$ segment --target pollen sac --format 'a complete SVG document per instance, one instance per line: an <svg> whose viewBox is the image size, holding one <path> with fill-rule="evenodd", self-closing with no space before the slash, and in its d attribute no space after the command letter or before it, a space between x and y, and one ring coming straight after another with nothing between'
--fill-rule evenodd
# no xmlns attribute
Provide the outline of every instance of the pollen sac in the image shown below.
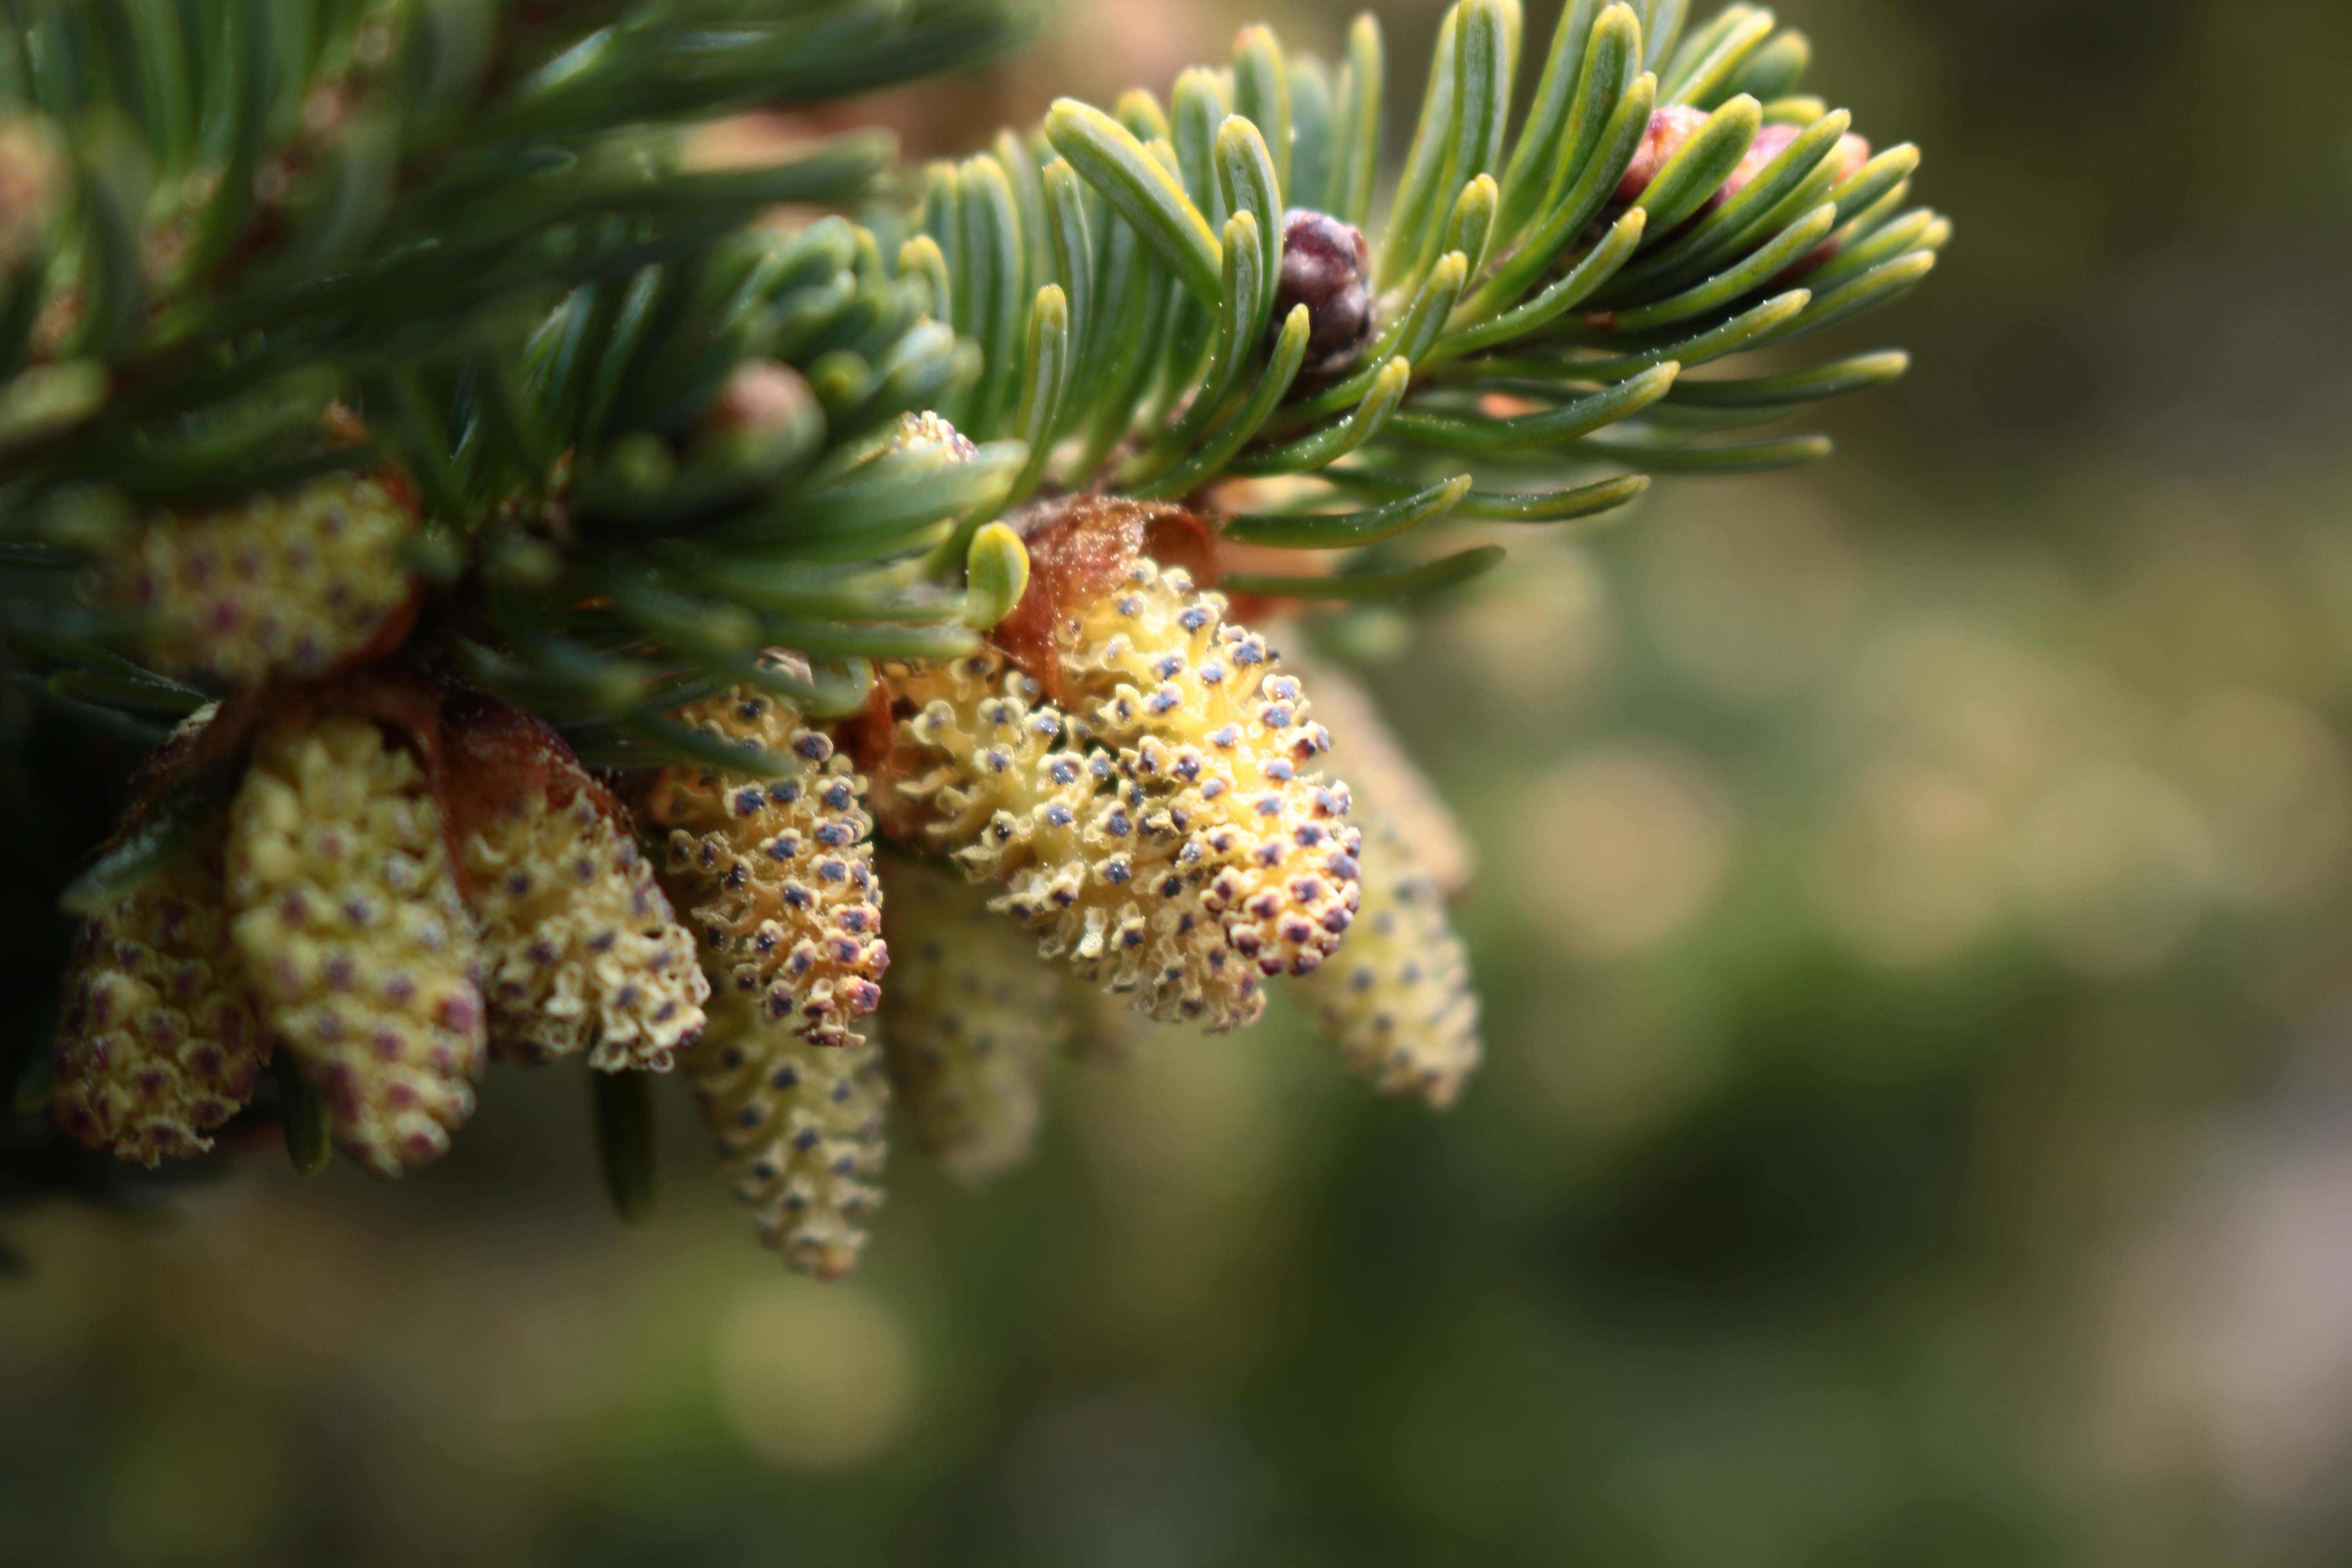
<svg viewBox="0 0 2352 1568"><path fill-rule="evenodd" d="M1265 1008L1260 971L1224 943L1222 925L1206 912L1201 883L1217 867L1185 856L1192 840L1168 814L1143 811L1121 777L1117 754L1094 745L1086 726L1045 700L1036 683L992 649L943 664L886 665L880 674L895 705L915 710L898 724L894 753L907 771L897 788L923 808L923 834L974 879L1004 886L989 908L1038 931L1041 954L1067 960L1080 976L1133 998L1137 1007L1166 1021L1194 1020L1225 1030L1254 1021Z"/></svg>
<svg viewBox="0 0 2352 1568"><path fill-rule="evenodd" d="M789 1019L772 1016L756 995L727 990L713 998L706 1034L680 1056L689 1085L740 1200L751 1209L763 1241L793 1268L824 1279L838 1278L853 1268L866 1239L865 1223L879 1207L888 1085L878 1048L853 1036L838 1048L818 1045Z"/></svg>
<svg viewBox="0 0 2352 1568"><path fill-rule="evenodd" d="M961 1180L976 1183L999 1174L1029 1158L1041 1114L1041 1081L1046 1061L1066 1031L1059 1007L1062 979L1019 929L992 915L980 891L910 868L894 873L887 927L896 965L880 1015L883 1044L892 1079L922 1147Z"/></svg>
<svg viewBox="0 0 2352 1568"><path fill-rule="evenodd" d="M895 755L912 771L897 784L900 795L923 805L926 836L976 879L1008 879L1014 871L1043 859L1059 860L1075 852L1106 773L1082 751L1084 741L1065 712L1045 700L1035 683L991 649L945 663L888 662L879 668L882 684L897 706L915 710L897 726Z"/></svg>
<svg viewBox="0 0 2352 1568"><path fill-rule="evenodd" d="M693 939L676 921L649 863L583 773L568 803L558 805L537 790L491 816L466 838L462 851L485 946L491 1040L500 1057L533 1063L587 1050L590 1067L602 1070L668 1070L676 1049L701 1030L709 987L697 960Z"/></svg>
<svg viewBox="0 0 2352 1568"><path fill-rule="evenodd" d="M1368 794L1357 803L1363 827L1361 909L1342 951L1302 982L1304 997L1316 1006L1320 1028L1350 1069L1383 1094L1417 1095L1435 1110L1448 1107L1481 1058L1477 1001L1470 986L1465 952L1448 918L1444 892L1401 822L1381 811L1378 797Z"/></svg>
<svg viewBox="0 0 2352 1568"><path fill-rule="evenodd" d="M957 430L954 426L934 412L927 410L902 415L893 428L889 442L890 449L901 451L925 446L935 446L944 448L955 462L966 462L977 457L979 449L975 443Z"/></svg>
<svg viewBox="0 0 2352 1568"><path fill-rule="evenodd" d="M79 1143L152 1167L165 1158L194 1155L213 1146L207 1134L247 1103L271 1049L230 941L223 877L223 833L216 824L167 867L85 927L64 985L64 1009L53 1058L53 1105L60 1124Z"/></svg>
<svg viewBox="0 0 2352 1568"><path fill-rule="evenodd" d="M773 697L741 688L681 711L678 721L784 764L782 773L690 765L666 767L653 780L644 801L648 820L670 830L663 873L702 944L715 991L740 995L818 1046L849 1046L859 1040L856 1021L877 1006L889 953L881 935L881 889L874 873L866 782L824 732L804 726L799 710Z"/></svg>
<svg viewBox="0 0 2352 1568"><path fill-rule="evenodd" d="M333 713L283 717L261 731L229 815L226 865L233 937L269 1027L318 1088L338 1141L362 1163L386 1177L436 1158L475 1106L471 1086L485 1060L485 1009L478 987L482 952L446 845L443 815L418 759L367 719Z"/></svg>
<svg viewBox="0 0 2352 1568"><path fill-rule="evenodd" d="M1068 699L1101 743L1116 749L1124 798L1149 832L1171 831L1182 840L1175 858L1197 889L1199 909L1213 934L1195 933L1213 966L1220 952L1267 976L1308 974L1337 949L1358 907L1356 831L1348 825L1349 788L1315 770L1331 738L1310 716L1306 694L1264 637L1223 619L1223 597L1194 590L1188 574L1138 556L1121 584L1066 613L1057 627L1056 651Z"/></svg>
<svg viewBox="0 0 2352 1568"><path fill-rule="evenodd" d="M421 525L415 509L380 478L338 473L289 492L259 494L215 511L151 513L98 569L94 595L103 605L138 618L145 627L147 662L167 672L240 683L274 677L311 678L326 674L379 642L411 603L413 587L402 553Z"/></svg>

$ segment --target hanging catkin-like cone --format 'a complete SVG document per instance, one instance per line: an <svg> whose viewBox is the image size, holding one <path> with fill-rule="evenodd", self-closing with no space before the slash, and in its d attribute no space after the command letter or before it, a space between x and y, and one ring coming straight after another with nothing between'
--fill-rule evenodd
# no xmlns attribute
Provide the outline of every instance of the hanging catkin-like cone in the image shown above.
<svg viewBox="0 0 2352 1568"><path fill-rule="evenodd" d="M271 1051L230 939L223 872L223 828L215 822L153 878L89 922L83 931L64 988L65 1006L53 1058L53 1103L61 1125L84 1146L154 1166L166 1157L186 1157L211 1148L208 1133L247 1103Z"/></svg>
<svg viewBox="0 0 2352 1568"><path fill-rule="evenodd" d="M842 1044L821 1045L799 1029L792 1015L772 1016L756 994L729 989L713 997L706 1034L682 1054L683 1068L740 1199L751 1209L763 1241L794 1268L827 1279L852 1268L866 1240L864 1224L880 1205L879 1180L885 1161L884 1119L889 1090L878 1048L853 1035Z"/></svg>
<svg viewBox="0 0 2352 1568"><path fill-rule="evenodd" d="M1348 781L1358 814L1376 799L1381 816L1412 846L1416 862L1450 900L1465 890L1475 875L1476 856L1468 835L1433 783L1412 760L1382 715L1380 703L1348 668L1299 652L1297 628L1286 626L1286 661L1313 693L1318 712L1333 734L1332 763Z"/></svg>
<svg viewBox="0 0 2352 1568"><path fill-rule="evenodd" d="M1083 731L1041 696L1035 683L992 651L941 664L892 664L883 669L884 685L895 701L916 710L898 726L897 762L911 773L898 787L929 813L924 832L976 879L1000 881L1008 889L990 907L1039 931L1045 955L1068 958L1080 974L1149 1003L1151 982L1171 964L1189 976L1193 999L1215 1016L1242 1023L1262 1007L1254 968L1234 962L1229 971L1244 989L1223 994L1209 963L1193 961L1188 928L1172 900L1186 899L1192 884L1176 868L1183 839L1171 829L1149 835L1139 815L1120 798L1109 754L1083 750Z"/></svg>
<svg viewBox="0 0 2352 1568"><path fill-rule="evenodd" d="M964 1182L981 1182L1024 1162L1031 1153L1041 1115L1041 1085L1046 1062L1067 1031L1060 1007L1061 973L1040 959L1033 941L989 911L984 892L910 866L894 865L887 924L894 959L880 1016L881 1034L894 1085L923 1149Z"/></svg>
<svg viewBox="0 0 2352 1568"><path fill-rule="evenodd" d="M1087 599L1062 603L1055 645L1069 701L1095 736L1118 751L1118 776L1147 817L1163 816L1185 834L1202 903L1232 949L1267 975L1310 973L1339 946L1358 903L1355 831L1348 826L1349 787L1310 770L1332 742L1309 716L1303 689L1262 636L1223 619L1223 596L1194 589L1189 574L1139 555L1114 586Z"/></svg>
<svg viewBox="0 0 2352 1568"><path fill-rule="evenodd" d="M1451 925L1443 886L1426 870L1417 841L1384 809L1370 773L1358 773L1357 815L1364 834L1361 856L1362 906L1346 945L1329 963L1301 981L1302 997L1315 1005L1320 1028L1351 1071L1385 1094L1417 1095L1436 1110L1449 1106L1482 1057L1476 1003L1463 944Z"/></svg>
<svg viewBox="0 0 2352 1568"><path fill-rule="evenodd" d="M1003 647L946 664L886 666L885 685L900 712L891 768L929 837L973 875L1007 885L991 907L1038 930L1047 956L1068 954L1078 973L1124 993L1154 1017L1231 1030L1262 1015L1265 976L1311 972L1341 940L1358 899L1346 787L1301 769L1330 743L1263 638L1223 621L1223 598L1193 592L1188 575L1141 554L1150 529L1172 510L1075 501L1052 513L1028 541L1035 570L1020 607L997 632Z"/></svg>
<svg viewBox="0 0 2352 1568"><path fill-rule="evenodd" d="M229 816L226 869L235 939L268 1024L319 1089L338 1141L357 1159L384 1176L436 1158L470 1111L486 1049L478 940L445 842L443 816L419 758L404 743L390 742L376 720L297 705L260 731Z"/></svg>
<svg viewBox="0 0 2352 1568"><path fill-rule="evenodd" d="M713 766L681 765L664 768L648 787L643 805L648 821L670 830L664 872L702 941L715 989L754 998L771 1019L788 1020L815 1045L846 1046L859 1039L856 1021L877 1005L888 952L880 934L881 891L873 869L865 782L824 732L804 726L799 710L779 699L741 688L679 712L678 721L782 762L786 770L772 776Z"/></svg>
<svg viewBox="0 0 2352 1568"><path fill-rule="evenodd" d="M1320 1029L1350 1070L1382 1093L1418 1096L1437 1110L1449 1106L1482 1058L1477 1000L1470 984L1466 953L1447 913L1447 900L1465 885L1472 859L1467 839L1435 790L1389 730L1370 696L1344 670L1302 659L1326 711L1345 717L1332 756L1346 770L1354 795L1354 818L1364 834L1360 859L1362 905L1346 944L1335 958L1301 982L1302 998L1315 1005Z"/></svg>
<svg viewBox="0 0 2352 1568"><path fill-rule="evenodd" d="M898 726L895 763L912 773L898 787L930 814L924 832L972 878L1005 885L989 907L1038 931L1044 956L1067 958L1078 975L1134 998L1137 1007L1167 1021L1196 1019L1217 1030L1255 1022L1265 1006L1259 969L1225 941L1223 924L1207 910L1199 883L1212 864L1187 827L1165 812L1147 812L1143 793L1123 784L1111 752L1084 747L1086 730L1043 699L1034 682L992 650L944 664L886 666L883 680L893 700L917 710Z"/></svg>
<svg viewBox="0 0 2352 1568"><path fill-rule="evenodd" d="M591 1068L667 1071L674 1050L701 1030L709 986L696 959L693 939L676 921L619 804L583 769L559 737L542 722L487 697L466 692L444 710L450 809L484 945L492 1047L503 1058L535 1063L585 1050Z"/></svg>
<svg viewBox="0 0 2352 1568"><path fill-rule="evenodd" d="M159 512L140 520L129 540L104 561L95 592L102 604L141 617L147 627L147 658L158 669L245 683L273 676L300 679L322 676L373 644L411 602L413 586L402 552L422 525L404 487L377 477L339 472L285 493L259 493L221 509L199 512Z"/></svg>

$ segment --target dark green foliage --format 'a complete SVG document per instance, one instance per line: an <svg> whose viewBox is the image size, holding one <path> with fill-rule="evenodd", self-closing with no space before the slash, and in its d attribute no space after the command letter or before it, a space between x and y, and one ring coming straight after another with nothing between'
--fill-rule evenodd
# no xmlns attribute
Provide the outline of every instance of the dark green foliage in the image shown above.
<svg viewBox="0 0 2352 1568"><path fill-rule="evenodd" d="M226 502L332 468L391 462L413 480L433 521L422 564L465 589L449 623L479 675L559 715L586 711L609 721L675 705L678 670L633 662L630 647L700 617L690 592L700 558L654 565L646 550L729 513L734 539L764 543L778 507L837 489L862 438L972 373L969 352L923 321L929 290L885 270L870 237L836 221L783 241L748 229L775 202L843 204L868 192L892 159L887 137L856 133L748 172L681 167L679 130L751 102L818 100L985 58L1017 37L1026 19L1013 5L941 4L550 5L441 0L363 5L342 0L101 0L88 5L16 6L0 32L0 94L12 203L0 365L16 375L0 393L0 535L26 565L61 565L111 541L141 507ZM821 404L800 430L689 450L688 434L736 364L753 356L801 366ZM830 564L761 606L784 619L910 608L854 571L882 536L836 530ZM90 639L108 631L50 574L11 594L1 625L48 639L50 661L103 674ZM702 668L715 675L769 641L744 623L714 627ZM564 607L620 580L614 612L575 625ZM331 439L320 420L333 404L355 414L365 442Z"/></svg>

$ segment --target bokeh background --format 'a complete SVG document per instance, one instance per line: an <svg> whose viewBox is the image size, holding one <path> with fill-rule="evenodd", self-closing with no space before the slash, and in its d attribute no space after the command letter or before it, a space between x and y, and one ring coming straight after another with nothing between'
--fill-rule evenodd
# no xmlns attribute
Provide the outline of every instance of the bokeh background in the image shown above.
<svg viewBox="0 0 2352 1568"><path fill-rule="evenodd" d="M1229 1040L1168 1035L1126 1065L1064 1071L1043 1158L981 1195L903 1156L866 1268L831 1288L786 1277L747 1237L679 1095L665 1106L664 1212L650 1231L614 1225L595 1184L583 1083L500 1072L448 1161L392 1187L340 1166L305 1184L265 1144L146 1218L58 1205L8 1218L26 1274L0 1286L0 1564L1027 1564L1075 1568L1552 1562L1644 1565L2317 1565L2352 1561L2352 10L2340 0L1787 0L1817 45L1813 81L1877 142L1927 149L1918 190L1959 226L1932 283L1852 339L1916 351L1909 380L1831 412L1838 458L1801 474L1667 482L1604 531L1518 540L1516 569L1429 614L1375 675L1407 739L1465 812L1487 868L1462 910L1488 1009L1489 1066L1448 1117L1363 1096L1288 1017ZM1101 100L1223 53L1234 24L1268 11L1293 47L1334 48L1340 8L1203 0L1070 0L1034 50L972 80L878 100L917 152L961 150L1066 90ZM1437 6L1384 5L1396 84L1418 84Z"/></svg>

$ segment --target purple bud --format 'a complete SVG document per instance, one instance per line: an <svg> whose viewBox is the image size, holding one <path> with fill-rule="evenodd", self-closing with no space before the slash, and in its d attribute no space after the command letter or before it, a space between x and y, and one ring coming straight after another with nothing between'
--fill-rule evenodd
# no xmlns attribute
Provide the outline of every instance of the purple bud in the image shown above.
<svg viewBox="0 0 2352 1568"><path fill-rule="evenodd" d="M1318 211L1294 207L1284 215L1284 250L1271 323L1277 333L1294 307L1303 303L1308 308L1310 327L1302 377L1329 377L1349 369L1375 333L1376 314L1370 287L1370 256L1361 230Z"/></svg>

